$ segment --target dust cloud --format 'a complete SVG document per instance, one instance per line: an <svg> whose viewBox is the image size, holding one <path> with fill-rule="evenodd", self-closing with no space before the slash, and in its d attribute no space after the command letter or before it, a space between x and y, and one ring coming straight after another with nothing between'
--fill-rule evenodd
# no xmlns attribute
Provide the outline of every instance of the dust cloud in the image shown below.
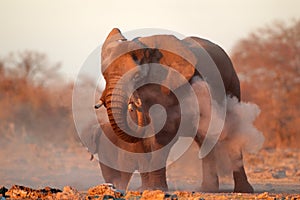
<svg viewBox="0 0 300 200"><path fill-rule="evenodd" d="M264 135L253 125L260 113L259 107L255 103L239 101L236 97L227 96L226 101L226 113L225 122L220 113L220 105L214 101L211 101L208 86L205 81L199 80L192 85L198 99L201 116L198 126L198 130L202 136L207 137L206 133L210 125L213 126L220 126L220 124L210 124L212 117L216 118L215 122L223 124L223 129L220 135L217 133L212 133L213 137L218 137L218 140L213 149L216 160L217 168L217 172L224 188L224 183L233 188L232 172L243 165L242 158L242 154L246 154L248 153L255 154L262 148L264 141ZM202 160L198 158L199 148L194 142L184 155L174 162L174 158L172 157L168 159L169 166L167 172L170 180L170 184L173 189L180 189L191 190L200 189L201 182L203 173L202 168ZM187 138L180 138L178 142L173 147L170 154L181 146L190 143ZM192 113L193 109L185 111ZM212 127L211 130L217 130ZM227 185L225 189L229 189Z"/></svg>
<svg viewBox="0 0 300 200"><path fill-rule="evenodd" d="M256 153L262 148L264 141L264 137L262 133L254 126L254 121L259 116L260 110L257 105L253 103L239 102L236 97L227 97L227 106L226 117L223 132L222 130L221 136L215 148L215 154L217 158L218 168L220 174L224 174L226 175L231 174L233 170L237 170L243 164L241 159L242 157L241 153Z"/></svg>

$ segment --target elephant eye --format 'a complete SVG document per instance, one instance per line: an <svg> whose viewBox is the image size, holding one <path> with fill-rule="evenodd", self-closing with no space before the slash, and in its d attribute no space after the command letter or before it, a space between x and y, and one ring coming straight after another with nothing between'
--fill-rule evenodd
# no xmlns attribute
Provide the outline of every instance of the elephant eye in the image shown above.
<svg viewBox="0 0 300 200"><path fill-rule="evenodd" d="M137 82L142 80L144 80L142 79L146 77L148 72L148 68L147 67L137 66L137 68L132 77L133 80Z"/></svg>
<svg viewBox="0 0 300 200"><path fill-rule="evenodd" d="M127 41L127 39L123 38L125 39L119 39L116 41L120 42Z"/></svg>
<svg viewBox="0 0 300 200"><path fill-rule="evenodd" d="M134 79L135 81L139 79L141 76L140 72L136 72L133 77L133 81Z"/></svg>

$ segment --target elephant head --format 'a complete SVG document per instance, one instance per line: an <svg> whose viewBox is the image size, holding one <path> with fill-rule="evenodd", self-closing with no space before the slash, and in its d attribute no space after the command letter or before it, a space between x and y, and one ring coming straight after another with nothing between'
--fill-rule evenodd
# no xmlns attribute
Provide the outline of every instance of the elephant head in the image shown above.
<svg viewBox="0 0 300 200"><path fill-rule="evenodd" d="M139 38L129 41L124 37L118 29L113 29L108 36L103 44L101 58L102 72L106 82L106 86L100 99L94 108L99 108L102 104L106 107L109 120L114 131L118 137L128 142L138 142L143 135L138 128L148 124L150 120L148 114L149 102L144 102L148 100L140 96L146 96L140 93L139 88L145 86L148 81L154 80L160 84L148 84L152 86L153 95L157 95L172 96L169 91L175 90L191 79L195 72L196 59L194 55L182 41L171 35L159 35ZM186 80L174 79L174 73L179 73ZM133 126L134 122L139 126Z"/></svg>

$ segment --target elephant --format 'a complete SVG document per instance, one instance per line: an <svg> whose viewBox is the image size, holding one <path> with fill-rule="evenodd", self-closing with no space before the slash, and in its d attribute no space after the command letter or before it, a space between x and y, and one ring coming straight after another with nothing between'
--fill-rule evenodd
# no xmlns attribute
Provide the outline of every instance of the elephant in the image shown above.
<svg viewBox="0 0 300 200"><path fill-rule="evenodd" d="M224 94L221 98L217 95L215 101L220 104L225 96L232 96L241 99L240 85L238 77L229 57L221 47L207 40L196 37L188 37L181 40L172 35L156 35L136 38L132 40L127 40L118 28L114 28L107 37L102 47L101 58L101 70L106 82L105 88L99 100L95 105L95 109L105 106L109 122L102 125L100 130L101 134L91 136L92 151L103 157L109 157L106 163L100 161L100 165L105 181L113 183L120 189L126 189L132 175L135 170L141 171L142 189L155 189L168 190L168 185L166 179L166 161L171 148L180 136L193 138L201 148L207 131L210 117L209 100L202 95L208 92L207 87L214 84L213 80L207 83L204 70L210 70L211 63L205 58L208 54L216 66L224 88ZM203 158L203 181L201 187L203 191L216 192L219 188L219 184L216 166L215 147L207 156ZM234 192L253 192L253 188L248 181L244 168L242 150L231 158L232 164L239 163L233 170ZM96 145L100 135L105 136L115 145L128 152L146 154L135 161L119 152L109 152L109 156L105 152L106 143ZM201 112L194 111L194 106L188 106L195 101L189 99L191 90L194 90L196 100ZM181 122L186 124L183 134L177 134ZM144 170L152 164L162 164L162 167ZM126 172L114 167L128 165ZM200 120L193 123L196 115L200 116ZM163 149L162 154L151 153ZM109 163L114 160L118 160L113 166ZM181 100L175 95L179 92ZM204 49L207 55L202 54ZM152 108L159 105L156 110ZM195 135L189 134L195 131Z"/></svg>

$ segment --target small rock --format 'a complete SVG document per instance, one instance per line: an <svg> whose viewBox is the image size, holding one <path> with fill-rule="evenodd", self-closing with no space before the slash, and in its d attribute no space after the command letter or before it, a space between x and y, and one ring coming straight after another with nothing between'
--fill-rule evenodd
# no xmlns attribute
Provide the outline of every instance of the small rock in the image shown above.
<svg viewBox="0 0 300 200"><path fill-rule="evenodd" d="M100 185L90 188L88 191L87 195L87 199L92 199L96 197L94 196L99 196L103 198L105 197L103 196L112 196L114 198L119 198L123 196L125 194L120 190L116 190L114 186L111 184L106 184L108 183Z"/></svg>
<svg viewBox="0 0 300 200"><path fill-rule="evenodd" d="M269 197L269 193L267 192L265 192L260 194L256 197L259 199L267 199Z"/></svg>
<svg viewBox="0 0 300 200"><path fill-rule="evenodd" d="M253 173L260 173L265 171L265 169L261 168L257 168L253 170Z"/></svg>
<svg viewBox="0 0 300 200"><path fill-rule="evenodd" d="M166 192L164 198L168 198L172 196L171 195L167 193Z"/></svg>
<svg viewBox="0 0 300 200"><path fill-rule="evenodd" d="M16 185L13 185L6 193L6 195L13 199L39 199L54 197L52 196L56 193L58 193L62 190L55 189L48 187L47 187L43 189L37 189L39 190L32 189L28 187Z"/></svg>
<svg viewBox="0 0 300 200"><path fill-rule="evenodd" d="M119 197L122 197L126 195L126 192L123 190L114 189L115 195Z"/></svg>
<svg viewBox="0 0 300 200"><path fill-rule="evenodd" d="M2 195L2 197L5 197L5 193L9 190L3 186L0 186L0 195Z"/></svg>
<svg viewBox="0 0 300 200"><path fill-rule="evenodd" d="M104 184L103 185L99 185L91 188L88 190L88 195L114 195L114 191L111 189L112 188Z"/></svg>
<svg viewBox="0 0 300 200"><path fill-rule="evenodd" d="M115 199L114 196L108 195L104 195L103 198L103 200L114 200Z"/></svg>
<svg viewBox="0 0 300 200"><path fill-rule="evenodd" d="M127 195L123 198L128 199L140 199L141 197L141 192L137 191L129 191L125 194Z"/></svg>
<svg viewBox="0 0 300 200"><path fill-rule="evenodd" d="M287 177L286 172L285 170L278 170L280 171L275 171L277 172L272 173L272 177L278 179L282 178L286 178Z"/></svg>
<svg viewBox="0 0 300 200"><path fill-rule="evenodd" d="M170 199L173 200L178 200L178 196L176 194L172 194L174 195L171 195Z"/></svg>
<svg viewBox="0 0 300 200"><path fill-rule="evenodd" d="M161 200L159 199L163 200L165 195L163 191L159 190L152 190L154 191L145 190L142 194L142 198L140 199L147 200L154 199Z"/></svg>
<svg viewBox="0 0 300 200"><path fill-rule="evenodd" d="M30 188L22 186L17 185L13 185L6 193L6 195L13 199L16 198L30 198L30 196L34 196L36 195L32 194L33 192L34 191Z"/></svg>
<svg viewBox="0 0 300 200"><path fill-rule="evenodd" d="M55 196L56 198L57 199L79 199L80 197L80 193L75 189L70 186L66 186L62 189L64 190L59 192L58 193L57 192Z"/></svg>
<svg viewBox="0 0 300 200"><path fill-rule="evenodd" d="M44 194L45 196L55 194L59 192L63 192L59 189L52 188L48 187L43 188L45 189L36 190L36 192Z"/></svg>
<svg viewBox="0 0 300 200"><path fill-rule="evenodd" d="M73 188L70 186L66 186L63 188L63 192L65 193L72 194L76 194L79 192L74 188Z"/></svg>
<svg viewBox="0 0 300 200"><path fill-rule="evenodd" d="M180 197L181 199L181 197L188 198L192 197L193 196L190 192L184 191L175 191L174 194Z"/></svg>

